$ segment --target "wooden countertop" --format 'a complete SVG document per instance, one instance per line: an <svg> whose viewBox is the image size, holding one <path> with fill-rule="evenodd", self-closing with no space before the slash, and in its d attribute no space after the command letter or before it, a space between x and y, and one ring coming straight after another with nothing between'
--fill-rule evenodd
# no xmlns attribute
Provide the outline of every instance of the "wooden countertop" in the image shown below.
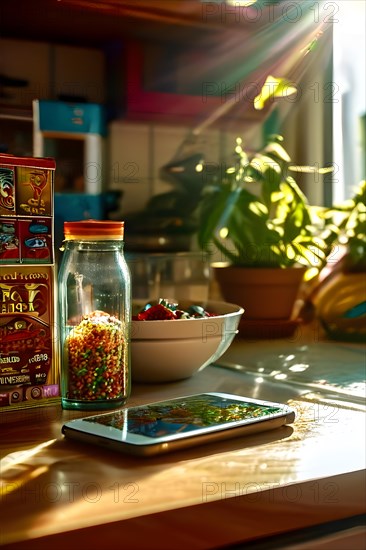
<svg viewBox="0 0 366 550"><path fill-rule="evenodd" d="M321 401L308 400L303 389L279 381L258 383L255 377L243 372L210 366L188 380L164 385L134 385L129 406L204 391L225 391L265 399L290 401L299 413L295 424L281 429L190 449L155 458L134 458L63 439L60 428L66 420L87 414L61 410L59 405L1 413L1 536L0 541L4 548L42 550L54 547L75 548L79 545L91 549L101 547L156 550L193 550L215 548L365 513L365 413L348 403L342 405ZM230 360L244 357L248 350L272 350L271 344L236 341L225 356ZM275 349L282 344L278 341L274 343Z"/></svg>

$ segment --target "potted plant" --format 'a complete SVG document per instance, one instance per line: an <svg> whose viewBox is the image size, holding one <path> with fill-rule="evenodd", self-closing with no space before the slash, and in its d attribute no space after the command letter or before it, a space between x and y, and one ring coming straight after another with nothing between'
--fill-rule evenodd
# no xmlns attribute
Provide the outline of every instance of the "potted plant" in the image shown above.
<svg viewBox="0 0 366 550"><path fill-rule="evenodd" d="M241 139L237 138L233 160L211 179L204 188L198 214L199 221L198 238L199 247L212 254L219 255L221 261L212 263L213 272L225 300L240 304L245 310L244 319L281 320L290 319L294 304L306 270L310 267L320 268L326 261L325 242L319 237L318 218L291 174L291 170L300 167L293 167L289 156L283 145L282 136L272 136L261 150L251 153L244 150Z"/></svg>

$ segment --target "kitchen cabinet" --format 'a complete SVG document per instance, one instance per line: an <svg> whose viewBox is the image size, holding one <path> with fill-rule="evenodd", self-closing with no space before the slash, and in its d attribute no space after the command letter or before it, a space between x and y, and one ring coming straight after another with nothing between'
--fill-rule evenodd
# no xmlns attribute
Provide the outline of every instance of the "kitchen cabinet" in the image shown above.
<svg viewBox="0 0 366 550"><path fill-rule="evenodd" d="M104 103L105 97L105 88L104 54L101 50L94 48L84 48L72 46L60 45L50 46L52 58L51 66L52 74L54 79L53 86L54 87L53 94L56 98L61 96L72 97L79 97L93 103Z"/></svg>
<svg viewBox="0 0 366 550"><path fill-rule="evenodd" d="M28 40L1 38L0 43L0 73L2 80L0 103L0 115L2 107L11 107L31 110L33 99L58 99L62 96L72 97L96 103L103 103L105 98L104 87L104 52L96 48L88 48L41 42L35 42Z"/></svg>
<svg viewBox="0 0 366 550"><path fill-rule="evenodd" d="M125 76L117 83L118 93L113 89L116 79L109 74L105 75L108 81L108 104L112 95L117 105L110 106L121 116L134 120L157 120L161 122L196 125L214 114L222 123L226 118L231 123L239 118L249 123L262 121L265 112L255 112L252 103L253 89L260 89L267 69L257 72L247 69L247 62L259 52L253 41L253 34L278 17L277 9L270 10L270 1L258 9L230 6L197 0L138 0L134 2L127 0L93 3L82 0L67 0L50 4L44 0L35 0L29 9L29 3L20 0L19 5L28 21L28 25L18 18L12 2L2 7L3 37L41 41L57 45L50 50L48 64L50 72L48 83L50 95L41 97L55 100L58 93L86 96L89 101L102 103L105 98L104 91L98 88L99 77L103 77L100 61L101 50L108 56L119 43L123 50L119 71ZM222 47L227 41L231 45L228 59ZM87 46L89 53L79 51ZM81 47L72 52L72 45ZM273 60L264 58L265 65ZM162 52L166 62L161 63ZM249 84L241 83L244 78Z"/></svg>
<svg viewBox="0 0 366 550"><path fill-rule="evenodd" d="M46 43L7 39L0 39L0 73L2 81L0 100L0 104L5 106L26 107L30 109L34 98L45 99L50 96L50 52L49 47Z"/></svg>
<svg viewBox="0 0 366 550"><path fill-rule="evenodd" d="M33 116L32 103L34 99L43 100L64 98L69 99L73 98L77 102L83 100L93 103L102 104L105 100L105 65L104 52L97 48L81 47L19 39L0 38L0 152L8 152L21 156L31 156L33 152Z"/></svg>

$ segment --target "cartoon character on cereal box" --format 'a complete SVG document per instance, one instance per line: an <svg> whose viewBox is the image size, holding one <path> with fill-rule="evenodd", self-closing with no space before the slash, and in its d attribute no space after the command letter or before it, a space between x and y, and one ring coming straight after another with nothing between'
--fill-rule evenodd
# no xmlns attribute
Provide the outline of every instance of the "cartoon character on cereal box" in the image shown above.
<svg viewBox="0 0 366 550"><path fill-rule="evenodd" d="M26 167L17 167L17 199L19 214L23 213L27 215L50 215L51 188L50 183L50 171L46 169L36 168L31 169Z"/></svg>

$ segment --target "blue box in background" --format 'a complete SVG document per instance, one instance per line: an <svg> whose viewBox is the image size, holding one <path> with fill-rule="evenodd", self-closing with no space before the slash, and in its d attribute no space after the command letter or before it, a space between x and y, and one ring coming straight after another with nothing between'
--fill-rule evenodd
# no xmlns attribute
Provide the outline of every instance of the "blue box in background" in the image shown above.
<svg viewBox="0 0 366 550"><path fill-rule="evenodd" d="M57 132L86 134L90 133L105 136L107 132L106 118L104 106L99 104L85 103L73 103L57 101L39 100L39 130L45 132Z"/></svg>

